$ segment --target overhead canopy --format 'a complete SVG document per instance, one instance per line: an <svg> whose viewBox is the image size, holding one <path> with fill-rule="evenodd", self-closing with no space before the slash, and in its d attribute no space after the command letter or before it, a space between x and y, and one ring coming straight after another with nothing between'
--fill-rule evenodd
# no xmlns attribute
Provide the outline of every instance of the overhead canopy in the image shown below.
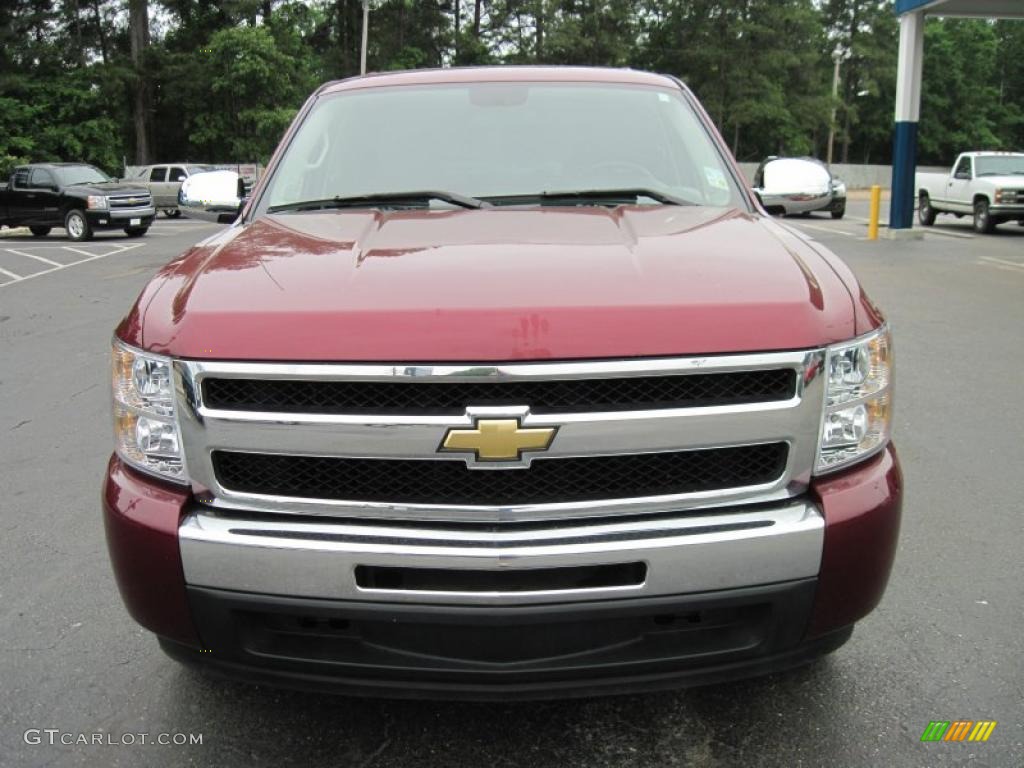
<svg viewBox="0 0 1024 768"><path fill-rule="evenodd" d="M932 15L992 18L1024 19L1024 2L1020 0L896 0L896 12L901 14L911 11L924 11Z"/></svg>

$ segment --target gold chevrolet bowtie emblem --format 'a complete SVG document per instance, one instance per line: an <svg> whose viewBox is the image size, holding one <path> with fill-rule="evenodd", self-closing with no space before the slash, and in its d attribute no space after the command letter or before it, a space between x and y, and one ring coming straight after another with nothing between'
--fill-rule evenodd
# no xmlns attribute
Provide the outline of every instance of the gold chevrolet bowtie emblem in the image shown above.
<svg viewBox="0 0 1024 768"><path fill-rule="evenodd" d="M473 452L478 461L519 461L523 451L543 451L549 447L557 430L557 427L535 428L522 428L518 419L477 419L474 428L450 428L444 438L441 449L446 451Z"/></svg>

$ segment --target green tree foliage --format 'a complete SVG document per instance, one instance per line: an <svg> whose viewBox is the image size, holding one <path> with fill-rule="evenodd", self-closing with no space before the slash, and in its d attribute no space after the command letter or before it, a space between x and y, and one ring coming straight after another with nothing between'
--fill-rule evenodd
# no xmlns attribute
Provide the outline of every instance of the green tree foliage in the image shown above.
<svg viewBox="0 0 1024 768"><path fill-rule="evenodd" d="M1019 60L1024 42L1024 24L988 24L956 19L928 23L925 34L926 60L942 61L944 66L926 69L923 83L920 145L922 157L946 165L960 152L967 150L1023 148L1022 111L1024 91L1021 87L1024 68Z"/></svg>
<svg viewBox="0 0 1024 768"><path fill-rule="evenodd" d="M772 153L826 155L831 111L836 109L835 159L853 162L886 162L890 159L898 28L891 0L373 0L367 62L371 71L476 64L555 64L629 66L674 74L689 84L703 102L739 158L754 161ZM266 160L302 102L320 82L359 74L362 0L148 0L148 43L133 63L128 10L142 0L6 0L0 4L0 172L25 159L86 160L118 175L123 159L136 156L136 136L148 137L152 159L224 162ZM1024 148L1024 23L934 19L928 21L921 140L921 161L946 164L958 150L981 148ZM833 49L846 50L837 97L832 97ZM139 83L145 84L145 99L137 100ZM148 128L139 132L140 108Z"/></svg>
<svg viewBox="0 0 1024 768"><path fill-rule="evenodd" d="M646 18L646 44L638 51L637 62L642 67L680 75L699 96L739 158L757 159L771 153L813 154L817 140L826 132L829 106L825 80L826 73L821 64L826 32L812 0L744 0L730 4L695 0L691 2L651 3Z"/></svg>

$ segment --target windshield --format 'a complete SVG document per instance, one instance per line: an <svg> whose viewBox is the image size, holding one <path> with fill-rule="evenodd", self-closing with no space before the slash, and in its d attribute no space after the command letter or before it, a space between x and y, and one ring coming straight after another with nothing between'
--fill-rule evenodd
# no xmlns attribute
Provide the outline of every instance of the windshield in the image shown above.
<svg viewBox="0 0 1024 768"><path fill-rule="evenodd" d="M65 187L77 184L109 182L110 178L100 170L92 166L86 165L76 165L74 166L64 166L56 169L57 173Z"/></svg>
<svg viewBox="0 0 1024 768"><path fill-rule="evenodd" d="M378 88L339 93L319 100L298 130L270 182L261 206L288 206L303 201L432 190L476 198L499 204L529 204L529 197L551 192L649 189L665 197L708 206L736 206L742 199L721 157L698 118L678 90L647 87L568 83L474 83L468 84Z"/></svg>
<svg viewBox="0 0 1024 768"><path fill-rule="evenodd" d="M1005 156L979 156L975 158L976 170L976 176L1011 175L1024 175L1024 155L1009 155Z"/></svg>

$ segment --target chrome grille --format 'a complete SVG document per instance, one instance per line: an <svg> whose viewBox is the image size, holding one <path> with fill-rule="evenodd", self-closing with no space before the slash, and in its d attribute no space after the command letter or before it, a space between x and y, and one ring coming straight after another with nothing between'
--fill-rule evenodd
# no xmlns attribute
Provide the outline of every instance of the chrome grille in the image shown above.
<svg viewBox="0 0 1024 768"><path fill-rule="evenodd" d="M217 480L226 488L235 491L282 496L415 504L496 505L538 504L667 495L765 484L776 480L784 471L788 449L786 442L691 451L535 460L527 471L482 471L470 469L461 461L392 460L302 456L215 451L212 457Z"/></svg>
<svg viewBox="0 0 1024 768"><path fill-rule="evenodd" d="M585 362L460 365L353 365L177 361L175 365L186 465L198 498L215 508L277 513L421 521L488 522L582 518L688 510L786 499L804 492L810 479L821 416L823 350L714 357ZM558 427L550 447L517 465L482 466L438 450L448 429L473 427L481 409L491 417L516 418L523 428ZM331 393L324 399L307 400L309 392Z"/></svg>
<svg viewBox="0 0 1024 768"><path fill-rule="evenodd" d="M506 405L525 405L534 413L564 413L615 410L641 410L779 401L793 398L797 374L791 368L673 376L650 376L602 379L550 380L519 382L450 382L420 383L327 381L239 378L210 378L204 381L204 402L213 409L294 413L364 413L461 414L469 406Z"/></svg>
<svg viewBox="0 0 1024 768"><path fill-rule="evenodd" d="M137 194L109 196L108 201L111 209L120 209L143 208L148 207L152 205L152 198L150 194L141 192Z"/></svg>

